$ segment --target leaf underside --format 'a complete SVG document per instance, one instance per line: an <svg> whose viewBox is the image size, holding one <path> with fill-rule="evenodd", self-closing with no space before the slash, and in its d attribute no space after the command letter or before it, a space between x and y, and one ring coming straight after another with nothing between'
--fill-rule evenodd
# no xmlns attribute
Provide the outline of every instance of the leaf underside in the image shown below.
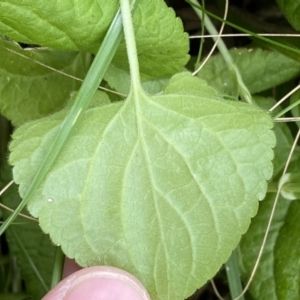
<svg viewBox="0 0 300 300"><path fill-rule="evenodd" d="M137 99L130 96L126 101L89 109L69 140L51 170L30 201L28 208L31 214L39 218L42 229L49 234L55 244L61 244L63 251L83 266L104 264L123 268L138 277L145 285L153 299L185 299L216 273L238 243L241 235L247 230L251 219L256 213L259 199L264 199L267 185L266 181L272 174L273 147L275 143L271 119L266 112L257 107L241 103L222 100L218 94L204 82L185 73L173 77L162 95L149 97L142 93ZM20 195L24 194L52 141L64 116L62 112L35 122L27 123L15 132L10 148L12 152L9 160L14 166L14 179L20 186Z"/></svg>

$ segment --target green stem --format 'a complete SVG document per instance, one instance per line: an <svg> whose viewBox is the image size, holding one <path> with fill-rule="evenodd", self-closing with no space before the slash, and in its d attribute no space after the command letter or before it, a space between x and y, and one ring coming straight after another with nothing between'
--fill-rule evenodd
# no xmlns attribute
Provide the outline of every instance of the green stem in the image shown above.
<svg viewBox="0 0 300 300"><path fill-rule="evenodd" d="M131 13L130 2L129 0L120 0L121 11L123 24L124 33L127 50L127 54L129 62L131 79L131 88L134 93L139 89L139 93L141 89L141 85L138 59L136 43L134 34L134 30Z"/></svg>
<svg viewBox="0 0 300 300"><path fill-rule="evenodd" d="M285 191L288 193L300 193L300 184L298 183L285 183L284 186ZM278 182L273 182L268 184L268 188L267 192L269 193L269 192L273 193L277 193L279 185L278 186Z"/></svg>
<svg viewBox="0 0 300 300"><path fill-rule="evenodd" d="M200 42L200 45L198 54L197 59L195 65L195 70L198 67L200 62L203 50L204 43L204 39L202 38ZM203 36L205 32L204 19L205 21L205 14L202 10L202 16L201 21L202 19L201 30L201 35ZM205 2L206 1L202 0L202 7L205 7Z"/></svg>
<svg viewBox="0 0 300 300"><path fill-rule="evenodd" d="M225 44L221 38L213 37L213 41L217 42L217 46L222 56L230 69L233 76L233 81L234 79L237 83L238 87L238 92L242 99L250 104L254 104L250 93L248 89L245 85L238 69L235 65L227 48ZM201 21L203 21L208 32L212 35L217 35L219 34L208 16L207 16ZM201 10L197 9L194 5L192 6L199 18L202 19L202 15ZM197 5L197 6L201 7L198 2L197 0L191 0L190 2Z"/></svg>
<svg viewBox="0 0 300 300"><path fill-rule="evenodd" d="M192 6L204 12L209 16L221 22L223 22L227 25L240 31L241 32L245 33L260 40L275 46L279 48L287 50L298 55L300 55L300 50L283 44L262 36L251 31L243 28L233 23L223 19L220 17L208 11L200 6L193 3L192 0L186 0L184 1L188 3Z"/></svg>
<svg viewBox="0 0 300 300"><path fill-rule="evenodd" d="M238 264L238 259L237 255L236 250L234 250L231 255L229 259L225 264L226 268L227 277L228 279L231 298L234 299L238 297L242 294L243 290L241 282L240 274ZM238 299L240 300L244 300L243 296Z"/></svg>
<svg viewBox="0 0 300 300"><path fill-rule="evenodd" d="M54 267L53 270L51 284L51 289L53 288L61 281L62 277L63 268L64 260L65 256L60 246L56 246L55 253Z"/></svg>
<svg viewBox="0 0 300 300"><path fill-rule="evenodd" d="M221 54L228 65L232 65L233 63L231 56L225 44L221 38L213 37L211 38L216 42L218 39L218 42L217 46ZM217 35L219 34L208 16L205 16L205 18L202 18L202 14L203 12L198 9L194 6L192 6L194 10L200 19L201 19L205 26L208 32L212 35ZM201 7L198 2L197 0L191 0L190 2L199 6L200 7Z"/></svg>
<svg viewBox="0 0 300 300"><path fill-rule="evenodd" d="M29 254L21 241L18 237L18 236L13 229L12 232L12 233L18 244L25 256L28 261L29 264L39 281L43 287L46 293L49 291L49 287L48 287L38 269L34 263L34 262L31 258Z"/></svg>
<svg viewBox="0 0 300 300"><path fill-rule="evenodd" d="M272 118L275 120L283 115L287 112L291 110L295 107L300 104L300 98L299 100L294 103L293 103L281 111Z"/></svg>
<svg viewBox="0 0 300 300"><path fill-rule="evenodd" d="M75 126L83 116L85 111L90 103L114 55L122 37L122 22L119 9L96 56L80 89L77 95L73 106L61 125L56 137L45 158L37 172L22 201L14 212L0 227L0 235L2 235L7 228L26 205L35 191L43 180L52 166L62 149Z"/></svg>

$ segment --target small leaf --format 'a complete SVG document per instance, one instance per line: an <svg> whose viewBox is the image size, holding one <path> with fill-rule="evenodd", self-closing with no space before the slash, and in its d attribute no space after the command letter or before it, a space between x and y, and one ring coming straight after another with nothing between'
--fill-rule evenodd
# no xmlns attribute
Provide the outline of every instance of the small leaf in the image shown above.
<svg viewBox="0 0 300 300"><path fill-rule="evenodd" d="M279 185L281 188L281 196L287 200L293 200L300 199L300 173L294 172L292 173L286 173L281 177Z"/></svg>
<svg viewBox="0 0 300 300"><path fill-rule="evenodd" d="M290 299L300 299L300 278L299 274L300 264L300 257L298 249L300 248L300 241L299 237L300 225L299 221L300 207L300 201L293 201L290 206L285 218L284 225L280 228L278 237L274 251L274 275L277 297L279 300Z"/></svg>
<svg viewBox="0 0 300 300"><path fill-rule="evenodd" d="M298 0L277 0L277 2L280 8L284 15L292 26L297 30L299 31L300 29L300 22L299 18L300 10L300 1Z"/></svg>
<svg viewBox="0 0 300 300"><path fill-rule="evenodd" d="M272 151L275 141L271 128L273 124L268 114L257 107L237 102L225 101L203 81L185 73L174 76L162 95L150 97L141 92L136 98L130 95L126 101L89 109L44 181L31 199L28 207L33 216L38 216L43 230L49 234L55 244L61 244L64 252L83 266L104 264L120 267L137 276L145 285L153 299L185 299L215 274L237 245L241 236L247 229L257 209L257 200L265 197L267 181L272 175ZM55 135L63 116L61 112L37 122L27 123L15 132L10 160L14 166L14 178L20 185L20 194L24 194ZM180 92L179 88L182 84L191 87Z"/></svg>
<svg viewBox="0 0 300 300"><path fill-rule="evenodd" d="M299 291L300 287L299 280L299 240L298 236L299 230L299 225L300 201L290 201L280 198L278 203L265 249L259 267L249 290L251 295L255 299L281 300L290 299L299 299L300 294ZM260 249L270 215L271 208L274 201L274 194L268 194L267 198L261 202L258 215L253 220L249 230L243 238L240 244L241 248L243 269L243 274L246 281L249 277Z"/></svg>
<svg viewBox="0 0 300 300"><path fill-rule="evenodd" d="M287 297L279 298L277 292L275 273L275 266L277 258L275 257L274 250L278 243L284 243L290 238L288 235L284 236L280 236L280 228L282 228L286 219L289 208L292 202L284 199L280 198L278 203L273 221L271 227L266 246L261 260L259 266L249 290L251 296L255 299L282 300L287 299L298 299L298 297ZM242 239L240 244L242 269L241 268L245 282L248 280L252 271L260 249L267 225L274 200L275 194L269 193L264 201L260 202L259 212L252 221L249 229ZM280 257L279 260L286 262L289 260L289 254L284 257Z"/></svg>
<svg viewBox="0 0 300 300"><path fill-rule="evenodd" d="M252 94L263 91L287 81L294 77L300 73L300 64L289 58L277 52L270 51L257 48L258 49L234 49L230 50L233 61L239 70L245 84L251 93ZM228 67L221 55L219 54L210 59L198 74L199 78L206 80L209 84L224 93L231 95L236 95L236 85Z"/></svg>
<svg viewBox="0 0 300 300"><path fill-rule="evenodd" d="M105 74L104 79L107 81L111 88L115 89L117 91L126 95L128 94L130 90L130 86L131 78L129 72L129 71L122 69L118 68L112 64L111 64ZM150 94L156 94L162 91L169 80L169 78L164 78L160 79L148 79L142 80L142 86L145 91Z"/></svg>
<svg viewBox="0 0 300 300"><path fill-rule="evenodd" d="M56 49L91 52L95 54L98 50L119 5L119 0L75 1L62 0L57 2L28 0L20 1L16 0L0 1L0 33L10 37L19 42L51 47ZM189 42L188 35L184 33L181 20L175 17L175 13L161 0L140 0L134 14L134 21L138 52L141 72L152 77L164 77L172 75L181 69L188 61ZM114 63L117 67L128 69L125 43L123 40L115 56Z"/></svg>
<svg viewBox="0 0 300 300"><path fill-rule="evenodd" d="M0 56L3 58L0 67L0 109L2 114L12 121L15 126L19 126L27 121L43 117L60 110L65 104L70 97L71 92L79 90L80 82L48 69L34 62L34 60L73 76L83 79L86 73L90 63L90 55L81 53L57 51L49 49L22 50L18 44L0 39ZM28 57L30 60L13 53L9 52L10 49Z"/></svg>
<svg viewBox="0 0 300 300"><path fill-rule="evenodd" d="M290 97L290 101L292 105L293 104L300 100L300 91L298 90ZM294 118L298 118L300 120L300 104L298 104L298 105L294 107L291 111L292 114ZM299 128L300 126L300 121L297 122L295 122L298 126Z"/></svg>
<svg viewBox="0 0 300 300"><path fill-rule="evenodd" d="M289 128L286 123L282 122L276 122L274 125L273 130L276 136L276 147L274 148L274 152L275 156L273 160L273 167L274 169L273 174L273 178L277 177L283 169L285 165L289 155L290 150L292 146L294 139ZM273 98L269 97L254 96L255 103L256 103L262 108L266 110L270 109L277 102ZM299 159L300 155L300 149L298 145L295 150L291 159L292 162ZM274 110L274 115L280 111L280 107Z"/></svg>

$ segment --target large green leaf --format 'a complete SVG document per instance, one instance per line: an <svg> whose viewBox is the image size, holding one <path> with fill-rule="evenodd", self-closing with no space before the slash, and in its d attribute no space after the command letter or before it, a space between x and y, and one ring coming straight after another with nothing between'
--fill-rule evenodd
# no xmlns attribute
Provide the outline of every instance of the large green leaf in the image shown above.
<svg viewBox="0 0 300 300"><path fill-rule="evenodd" d="M277 2L281 9L283 13L287 19L294 28L299 31L300 29L300 21L299 17L300 13L300 1L298 0L277 0Z"/></svg>
<svg viewBox="0 0 300 300"><path fill-rule="evenodd" d="M0 0L0 32L20 42L45 46L66 50L79 50L96 53L115 14L119 4L119 0L75 1L64 0L56 2L52 1L44 1L26 0L22 1L14 0L5 1ZM173 74L184 66L188 59L188 51L189 45L188 36L183 33L183 27L181 21L175 17L174 11L166 6L164 0L140 0L134 15L135 28L141 72L151 76L157 76L161 77ZM116 66L123 68L128 68L125 44L123 40L116 55L115 62Z"/></svg>
<svg viewBox="0 0 300 300"><path fill-rule="evenodd" d="M0 109L2 114L12 121L14 125L18 126L30 120L36 119L50 114L61 109L69 98L71 93L78 90L80 86L80 82L42 66L33 61L37 61L48 66L76 77L83 79L90 64L90 55L81 53L73 52L56 51L49 49L22 50L16 43L2 39L0 39L0 56L2 59L0 65ZM31 59L30 60L8 51L11 50L15 51Z"/></svg>
<svg viewBox="0 0 300 300"><path fill-rule="evenodd" d="M34 299L38 300L42 298L50 288L52 277L56 247L52 243L48 236L43 233L38 223L18 216L13 225L9 227L5 234L10 250L10 254L16 257L18 267L20 268L22 279L24 279L27 293ZM18 186L14 184L1 196L1 201L10 208L15 209L21 201L18 191ZM1 187L3 187L3 183L8 181L11 175L11 168L6 168L2 169ZM12 213L2 209L4 220ZM20 297L15 299L23 299L20 294ZM0 294L0 299L10 299L8 298L1 298ZM27 211L22 212L28 215Z"/></svg>
<svg viewBox="0 0 300 300"><path fill-rule="evenodd" d="M141 92L135 97L131 95L126 101L89 109L43 182L30 200L28 207L32 214L39 217L41 227L49 234L55 244L61 244L64 252L83 266L104 264L120 267L134 274L145 284L153 299L184 299L215 274L237 245L241 236L248 228L251 219L257 212L258 199L264 199L267 185L266 180L272 176L272 148L275 143L274 135L271 130L272 121L267 113L257 107L241 103L222 100L217 92L200 80L185 73L174 76L162 95L150 97ZM15 132L10 160L14 167L14 178L20 185L20 194L24 194L55 136L64 114L61 112L39 121L25 124Z"/></svg>
<svg viewBox="0 0 300 300"><path fill-rule="evenodd" d="M258 49L233 49L229 51L233 61L239 70L245 84L251 93L252 94L260 92L275 86L291 79L300 73L300 64L278 52ZM201 78L207 81L212 86L225 93L232 95L237 95L237 84L228 66L221 55L219 54L211 58L205 65L198 75Z"/></svg>

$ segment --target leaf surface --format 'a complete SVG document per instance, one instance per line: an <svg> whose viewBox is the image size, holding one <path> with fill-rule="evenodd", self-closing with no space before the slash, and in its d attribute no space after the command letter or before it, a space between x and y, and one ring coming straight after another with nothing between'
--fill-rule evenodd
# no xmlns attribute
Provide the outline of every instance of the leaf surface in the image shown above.
<svg viewBox="0 0 300 300"><path fill-rule="evenodd" d="M61 244L64 252L83 266L104 264L120 267L137 276L145 285L153 299L184 299L213 276L235 248L257 210L257 200L265 197L267 181L272 175L272 151L275 141L271 128L272 122L268 114L259 108L242 103L225 101L203 81L184 73L173 77L162 95L150 97L141 92L137 97L130 95L126 101L89 109L74 134L68 141L59 158L44 181L31 199L28 207L33 216L38 216L43 230L49 234L55 244ZM10 160L14 166L14 177L23 195L54 137L64 113L60 112L37 122L27 123L15 132Z"/></svg>
<svg viewBox="0 0 300 300"><path fill-rule="evenodd" d="M299 104L296 106L291 110L292 116L299 119L300 117L300 104ZM300 97L300 93L298 89L291 97L290 100L291 104L293 104L299 101ZM299 128L300 126L300 121L296 122L295 122L298 126Z"/></svg>
<svg viewBox="0 0 300 300"><path fill-rule="evenodd" d="M131 80L129 71L119 68L118 68L112 64L111 64L105 74L104 79L108 82L109 86L117 91L126 95L129 94ZM163 91L164 87L165 87L169 80L169 78L153 79L145 79L144 81L142 77L142 86L145 91L150 94L156 94Z"/></svg>
<svg viewBox="0 0 300 300"><path fill-rule="evenodd" d="M277 2L282 11L284 15L292 26L297 30L299 31L300 29L300 22L299 18L300 10L300 1L298 0L277 0Z"/></svg>
<svg viewBox="0 0 300 300"><path fill-rule="evenodd" d="M53 68L79 78L83 79L88 69L90 62L90 55L82 53L57 51L49 49L23 50L16 43L0 39L0 56L3 58L0 65L0 109L2 114L12 121L15 126L19 126L27 121L43 117L60 110L66 103L69 98L71 93L78 90L80 86L80 82L35 63L34 60ZM30 60L8 51L13 50L29 58Z"/></svg>
<svg viewBox="0 0 300 300"><path fill-rule="evenodd" d="M77 1L64 0L56 2L50 1L45 2L41 1L27 0L22 1L14 0L5 1L0 0L0 32L12 38L17 41L29 44L36 44L64 50L81 51L96 53L118 8L119 0ZM134 14L135 31L141 72L152 77L162 77L173 74L182 68L188 60L189 41L188 36L184 34L181 20L175 17L174 11L166 6L165 2L161 0L140 0ZM117 67L128 69L125 42L122 41L115 57L114 62Z"/></svg>
<svg viewBox="0 0 300 300"><path fill-rule="evenodd" d="M25 281L26 291L33 299L40 300L50 289L54 264L55 254L55 247L48 236L43 233L38 223L18 216L13 225L9 227L5 234L10 250L10 254L15 256L17 259L17 265L20 269L22 278ZM1 197L1 201L7 206L13 209L17 207L21 200L21 199L18 193L18 188L16 184L13 184ZM11 172L10 168L6 167L2 169L1 180L6 183L10 180ZM12 213L2 209L4 220ZM36 267L37 272L33 269L32 264ZM23 213L28 215L28 212L24 210ZM19 299L23 299L20 294ZM24 251L25 250L28 256L27 257ZM45 284L48 289L46 291ZM3 299L10 299L8 298L0 298Z"/></svg>
<svg viewBox="0 0 300 300"><path fill-rule="evenodd" d="M277 140L276 146L274 149L274 154L275 156L273 162L273 178L277 177L277 176L281 175L283 169L285 165L289 155L293 142L293 137L289 128L286 123L282 122L275 122L273 129L276 136L276 142ZM273 98L269 97L254 96L255 103L256 103L262 108L266 110L270 109L277 102ZM297 145L291 159L292 162L299 159L300 155L300 149ZM273 111L273 115L277 114L281 110L280 106Z"/></svg>
<svg viewBox="0 0 300 300"><path fill-rule="evenodd" d="M276 290L275 270L276 258L274 254L276 244L281 238L283 243L290 237L282 237L279 233L284 224L291 202L280 197L274 218L271 227L267 242L259 267L251 285L249 291L251 295L254 299L271 300L296 299L298 298L282 298L278 297ZM245 281L247 281L251 273L257 258L265 232L274 200L275 194L273 193L268 193L267 198L260 203L259 212L252 221L249 229L242 239L240 245L241 253L242 273ZM281 257L285 262L289 259Z"/></svg>
<svg viewBox="0 0 300 300"><path fill-rule="evenodd" d="M252 94L263 91L289 80L300 73L300 64L280 53L256 48L258 49L233 49L229 51L233 61L239 70L245 84L251 93ZM212 86L220 91L230 95L237 95L237 86L228 66L220 54L213 56L198 74L199 77L207 81Z"/></svg>
<svg viewBox="0 0 300 300"><path fill-rule="evenodd" d="M299 241L298 234L299 230L298 219L300 211L300 201L290 201L280 197L278 204L262 259L259 266L257 273L250 287L250 292L254 299L268 299L272 300L299 299L300 292L299 266ZM254 218L249 230L243 238L241 242L242 263L244 278L248 279L252 270L258 254L270 215L271 207L274 201L274 194L268 194L267 198L261 202L258 215Z"/></svg>
<svg viewBox="0 0 300 300"><path fill-rule="evenodd" d="M298 222L296 219L300 212L299 201L290 201L280 197L275 212L270 231L259 267L253 281L250 286L249 292L254 299L271 300L299 299L299 275L295 270L299 270L299 252L293 249L298 247L298 239L295 235L298 230ZM241 269L245 282L249 279L258 255L270 216L275 197L275 193L268 193L266 198L260 204L258 213L252 221L249 229L245 235L243 235L240 245ZM283 169L293 143L293 139L290 131L287 125L283 123L275 123L274 127L274 131L276 135L277 143L274 150L275 156L273 161L274 167L274 181L278 181ZM289 168L289 172L299 172L299 148L297 147L292 158L292 163ZM269 98L255 97L256 103L263 107L270 107L274 105L275 100ZM277 186L276 182L271 182L270 185Z"/></svg>

